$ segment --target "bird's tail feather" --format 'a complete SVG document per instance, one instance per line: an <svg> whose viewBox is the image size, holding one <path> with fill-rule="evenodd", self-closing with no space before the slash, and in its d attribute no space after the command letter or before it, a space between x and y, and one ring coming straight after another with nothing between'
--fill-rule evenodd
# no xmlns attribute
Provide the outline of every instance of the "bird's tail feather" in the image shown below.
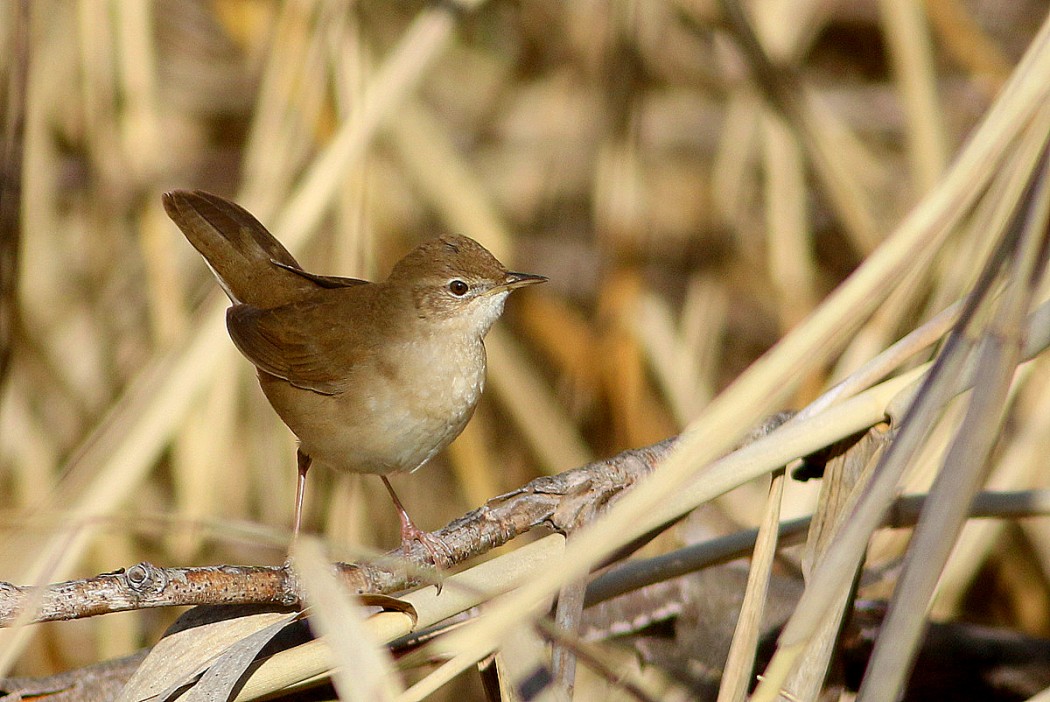
<svg viewBox="0 0 1050 702"><path fill-rule="evenodd" d="M276 307L294 301L316 285L296 272L302 270L295 258L266 229L255 217L235 203L202 191L175 190L164 194L163 203L167 214L179 227L190 242L203 256L224 290L233 302L264 308Z"/></svg>

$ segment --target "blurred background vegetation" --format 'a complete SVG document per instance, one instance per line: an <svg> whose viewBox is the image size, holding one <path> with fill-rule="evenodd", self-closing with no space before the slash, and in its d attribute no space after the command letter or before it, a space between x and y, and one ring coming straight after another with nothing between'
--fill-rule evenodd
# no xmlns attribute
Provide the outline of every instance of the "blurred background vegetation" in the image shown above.
<svg viewBox="0 0 1050 702"><path fill-rule="evenodd" d="M21 232L4 232L4 366L0 415L0 487L4 509L0 579L22 583L87 575L146 560L165 565L281 562L285 556L294 490L294 445L221 328L223 299L205 265L163 213L159 195L170 188L200 188L231 198L250 209L315 272L379 279L417 241L448 230L476 237L511 267L550 276L550 284L515 296L490 339L490 386L468 430L424 471L393 480L417 522L430 530L543 472L555 472L673 435L737 374L819 304L937 180L1046 17L1046 2L971 0L756 0L745 4L788 93L764 90L714 3L703 0L495 0L465 3L226 0L34 0L0 7L6 147L16 144L10 126L24 109L22 169L3 173L6 183L20 179ZM1048 524L986 526L934 612L1050 635ZM880 308L833 367L814 368L801 386L795 407L959 296L978 269L961 243L928 276ZM306 527L326 535L340 556L396 545L397 523L379 481L316 469L308 482ZM16 672L40 674L129 652L152 642L175 613L144 612L42 627L18 649ZM746 486L710 507L683 539L754 524L765 499L765 484ZM1021 389L1012 422L1039 415L1042 382ZM785 516L811 511L815 486L791 486ZM1045 471L1026 463L1002 487L1045 486ZM791 89L806 89L820 109L792 120ZM886 559L900 554L893 535L884 535Z"/></svg>

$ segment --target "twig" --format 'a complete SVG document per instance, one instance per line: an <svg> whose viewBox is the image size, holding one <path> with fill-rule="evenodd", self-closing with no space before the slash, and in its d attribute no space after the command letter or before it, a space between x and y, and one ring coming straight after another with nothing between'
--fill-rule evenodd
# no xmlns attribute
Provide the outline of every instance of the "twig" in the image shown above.
<svg viewBox="0 0 1050 702"><path fill-rule="evenodd" d="M436 532L448 547L451 564L463 563L539 526L568 533L646 475L673 448L675 438L647 447L634 450L557 475L541 477L514 491L489 500L484 506L467 514ZM55 621L81 618L105 613L166 606L267 603L289 605L299 601L298 584L286 566L222 566L161 568L145 562L125 569L88 578L45 586L33 621ZM430 570L427 551L415 543L409 553L402 558L400 551L393 551L373 563L339 564L339 573L349 591L364 594L393 593L419 583L419 574ZM0 626L10 625L36 588L0 583Z"/></svg>

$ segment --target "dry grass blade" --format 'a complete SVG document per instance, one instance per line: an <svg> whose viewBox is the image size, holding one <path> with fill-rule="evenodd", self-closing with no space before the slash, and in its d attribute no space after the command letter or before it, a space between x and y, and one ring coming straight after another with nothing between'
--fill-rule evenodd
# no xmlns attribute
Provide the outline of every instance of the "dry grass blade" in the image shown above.
<svg viewBox="0 0 1050 702"><path fill-rule="evenodd" d="M298 0L284 4L278 13L271 30L276 40L265 66L243 158L243 183L241 187L241 200L256 216L266 220L276 213L292 187L296 175L309 159L309 147L314 141L312 132L324 107L324 90L330 71L324 56L327 29L344 21L345 12L334 12L334 8Z"/></svg>
<svg viewBox="0 0 1050 702"><path fill-rule="evenodd" d="M643 295L638 301L636 314L632 316L633 331L638 342L647 354L647 359L661 389L673 410L675 418L682 426L694 418L711 394L705 392L699 378L701 371L695 348L676 331L670 308L655 295ZM708 329L715 329L717 325L713 324Z"/></svg>
<svg viewBox="0 0 1050 702"><path fill-rule="evenodd" d="M395 108L404 101L422 78L425 71L449 43L456 19L454 13L446 7L435 7L420 14L393 52L377 70L364 93L361 105L341 127L324 150L313 162L300 180L286 205L276 217L275 231L280 231L286 244L294 250L317 225L336 193L346 169L361 156L373 137Z"/></svg>
<svg viewBox="0 0 1050 702"><path fill-rule="evenodd" d="M800 416L810 416L829 407L844 397L848 397L878 381L918 353L941 340L957 320L962 304L956 303L947 308L923 325L896 342L827 391L800 412Z"/></svg>
<svg viewBox="0 0 1050 702"><path fill-rule="evenodd" d="M221 661L241 650L241 663L216 675L212 673L209 677L214 678L204 685L215 695L218 689L225 689L225 698L236 685L243 671L266 642L298 616L297 613L229 611L227 617L212 608L189 611L155 646L121 690L119 702L130 702L157 697L165 700L194 682Z"/></svg>
<svg viewBox="0 0 1050 702"><path fill-rule="evenodd" d="M392 135L402 161L419 186L426 198L438 208L449 230L463 233L476 239L492 252L495 257L513 268L513 236L496 210L480 179L456 150L451 138L440 126L419 100L408 100L391 126Z"/></svg>
<svg viewBox="0 0 1050 702"><path fill-rule="evenodd" d="M765 114L764 127L765 165L768 181L766 222L770 238L771 269L777 274L785 309L782 315L784 327L790 328L810 311L813 271L807 267L795 271L791 267L803 267L809 260L804 251L810 233L806 216L801 204L804 187L804 174L799 151L792 135L777 115ZM785 471L777 471L772 474L770 487L749 572L743 601L718 692L718 702L735 702L744 700L750 689L770 577L778 547L778 528L784 491Z"/></svg>
<svg viewBox="0 0 1050 702"><path fill-rule="evenodd" d="M769 267L778 289L781 309L781 327L787 331L802 320L812 309L816 300L816 272L809 245L813 233L809 223L805 207L805 171L801 151L793 135L779 116L767 110L763 117L763 154L767 183L765 220L769 239Z"/></svg>
<svg viewBox="0 0 1050 702"><path fill-rule="evenodd" d="M39 606L39 601L43 596L43 587L34 593L20 613L11 628L0 632L0 675L10 670L16 659L35 632L29 624ZM75 542L80 535L79 530L73 529L62 539L56 539L55 552L50 559L38 557L30 574L34 576L31 582L41 586L54 578L55 573L62 570L62 562L63 546L68 546L70 542Z"/></svg>
<svg viewBox="0 0 1050 702"><path fill-rule="evenodd" d="M311 628L328 645L335 667L332 677L340 698L360 702L384 702L392 700L401 692L392 657L366 625L366 616L357 604L351 601L336 577L319 541L310 537L303 537L298 540L292 553L292 564L302 581L305 590Z"/></svg>
<svg viewBox="0 0 1050 702"><path fill-rule="evenodd" d="M860 691L860 701L894 700L901 694L917 648L936 583L963 524L967 509L985 474L989 455L995 443L1005 414L1006 399L1021 352L1021 326L1036 285L1045 270L1046 223L1050 205L1050 187L1047 170L1049 163L1044 146L1040 167L1018 211L1015 227L1024 227L1011 254L1008 287L988 325L979 354L971 403L932 489L928 505L916 529L903 572Z"/></svg>
<svg viewBox="0 0 1050 702"><path fill-rule="evenodd" d="M365 624L375 640L389 642L415 631L428 627L480 604L512 588L533 577L562 552L565 541L561 535L551 535L533 543L446 578L440 595L430 586L401 597L415 613L415 618L403 612L382 612L370 617ZM265 698L280 690L302 685L308 681L324 677L332 670L334 663L325 646L312 642L274 655L257 666L236 699L240 702ZM402 664L424 659L423 654L402 658ZM402 695L401 699L418 693L417 685ZM443 678L435 688L448 681Z"/></svg>
<svg viewBox="0 0 1050 702"><path fill-rule="evenodd" d="M862 487L876 465L879 455L893 434L885 427L875 427L845 453L830 460L825 467L820 500L810 528L802 560L803 574L808 580L844 520L848 518L862 491ZM791 677L786 681L781 695L788 694L800 699L815 698L828 677L844 622L849 617L857 582L857 578L841 583L828 610L828 614L809 643Z"/></svg>
<svg viewBox="0 0 1050 702"><path fill-rule="evenodd" d="M909 160L913 179L919 192L928 192L936 183L948 162L944 120L939 106L932 46L926 25L923 7L908 0L881 0L880 7L885 30L883 34L889 42L895 70L908 120Z"/></svg>
<svg viewBox="0 0 1050 702"><path fill-rule="evenodd" d="M984 89L990 92L998 89L1010 76L1010 65L1002 51L975 20L966 6L958 0L932 0L925 5L933 27L944 41L948 52L982 80Z"/></svg>
<svg viewBox="0 0 1050 702"><path fill-rule="evenodd" d="M0 278L0 387L7 378L13 341L13 328L17 308L15 299L21 227L21 200L20 196L25 130L25 95L28 81L29 57L29 38L28 3L24 1L10 4L4 8L4 20L8 28L4 36L6 57L0 65L4 77L0 87L0 94L7 102L0 114L0 132L3 146L0 152L0 185L4 194L0 198L0 270L3 274Z"/></svg>
<svg viewBox="0 0 1050 702"><path fill-rule="evenodd" d="M209 321L196 327L196 334L191 344L157 359L143 370L110 415L105 418L94 434L87 439L83 452L73 459L64 483L53 501L68 509L77 538L70 543L64 536L41 547L39 534L25 534L6 546L22 556L15 563L29 559L34 562L22 565L23 572L32 572L34 564L51 563L60 553L61 563L54 574L63 577L71 563L79 558L88 542L91 530L78 528L91 523L92 516L108 514L127 497L133 486L140 482L195 397L197 388L207 381L219 355L216 350L225 340L225 331L220 316L212 314Z"/></svg>
<svg viewBox="0 0 1050 702"><path fill-rule="evenodd" d="M864 553L864 546L881 519L904 470L921 447L945 403L957 390L957 380L964 371L974 342L964 332L951 337L923 385L914 396L908 395L894 402L899 406L909 405L907 412L900 421L901 430L866 488L866 493L857 504L849 521L840 532L808 585L802 600L780 636L780 648L755 696L760 700L771 699L804 643L821 624L831 598L851 579ZM1016 184L1014 203L1023 196L1020 191L1028 180L1042 147L1045 130L1040 128L1041 121L1035 121L1027 131L1028 142L1020 141L1029 148L1020 151L1029 155L1004 176ZM999 266L994 259L986 267L959 322L959 327L965 329L972 319L976 305L989 291Z"/></svg>
<svg viewBox="0 0 1050 702"><path fill-rule="evenodd" d="M783 471L778 471L772 475L766 510L760 525L750 568L743 602L719 689L718 702L743 702L750 688L760 632L763 611L768 592L769 579L778 547L778 533L785 478Z"/></svg>
<svg viewBox="0 0 1050 702"><path fill-rule="evenodd" d="M564 586L559 593L556 604L554 624L558 631L570 637L578 638L582 622L587 582L579 581ZM551 651L551 672L553 679L552 687L560 696L572 698L575 683L577 663L576 651L562 640L554 639Z"/></svg>
<svg viewBox="0 0 1050 702"><path fill-rule="evenodd" d="M240 686L241 679L263 648L273 640L290 622L297 618L297 613L282 615L273 623L238 640L222 652L216 659L209 661L206 668L199 678L185 694L180 694L190 680L177 680L157 696L162 700L177 697L185 702L212 702L217 699L229 699ZM150 696L126 686L122 693L122 699L131 702ZM169 672L186 674L187 669L177 664L184 662L168 659ZM159 678L150 675L139 676L140 667L134 675L155 685ZM199 649L202 642L191 640L183 643Z"/></svg>
<svg viewBox="0 0 1050 702"><path fill-rule="evenodd" d="M806 147L815 169L829 198L860 251L869 252L878 245L879 237L871 205L855 174L843 158L844 151L835 144L846 139L840 127L828 117L829 111L819 109L814 98L794 73L776 68L764 49L744 9L738 0L722 0L720 5L754 73L754 78L774 106L787 118Z"/></svg>
<svg viewBox="0 0 1050 702"><path fill-rule="evenodd" d="M1037 60L1050 63L1050 53L1047 49L1045 38L1050 24L1044 26L1044 41L1033 43L1032 53L1028 61L1033 62ZM870 529L874 529L875 525L878 521L877 515L873 514L869 519L865 517L863 529L859 524L849 528L855 530L858 535L863 531L870 534ZM797 639L791 635L793 631L790 626L785 632L785 641L789 641L793 642ZM847 547L843 547L843 552L856 554L860 551L854 546ZM903 449L899 447L902 440L907 438L902 436L898 441L891 453L899 451L906 453ZM965 156L961 156L952 170L952 172L959 170L964 160ZM887 493L893 489L891 484L896 484L896 480L890 481L886 478L887 485L885 486ZM973 142L970 144L975 148L977 147L980 140L980 134L974 136ZM862 543L867 539L866 535L857 539L858 543ZM1023 173L1030 172L1030 165L1028 170L1018 167L1018 171ZM1029 163L1034 165L1034 156L1029 156ZM1017 84L1017 89L1022 89L1024 84ZM997 136L992 136L1002 141L1002 135ZM1020 189L1018 189L1015 196L1020 197ZM1037 133L1038 129L1033 129L1031 133ZM1032 153L1032 149L1028 148L1027 153ZM972 185L966 185L967 189L971 189ZM950 393L947 393L944 398L950 397ZM885 505L886 502L884 498L881 504ZM951 173L946 178L951 179ZM991 136L997 132L992 131ZM946 376L951 378L951 373ZM990 121L993 115L989 115ZM854 556L848 556L851 560ZM1007 110L1004 106L1003 111ZM1035 153L1037 153L1037 144ZM933 403L932 399L928 401ZM944 182L941 183L943 188ZM1023 182L1019 185L1023 186Z"/></svg>
<svg viewBox="0 0 1050 702"><path fill-rule="evenodd" d="M1020 370L1012 389L1019 393L1014 405L1015 414L1023 414L1028 407L1031 418L1017 438L995 455L995 464L985 485L986 490L1007 491L1041 482L1043 452L1035 448L1050 432L1050 379L1040 368L1047 359L1039 359L1031 366ZM964 529L938 582L936 595L930 613L931 620L943 620L964 609L963 603L980 572L982 562L995 553L1011 524L993 523L968 524ZM1033 525L1034 530L1040 530L1040 525Z"/></svg>
<svg viewBox="0 0 1050 702"><path fill-rule="evenodd" d="M491 331L487 341L487 346L494 372L491 382L506 403L508 409L518 425L529 439L541 462L549 472L554 473L568 466L586 464L590 459L590 451L577 433L571 430L571 426L555 401L544 392L538 375L531 371L530 365L515 340L498 328ZM525 404L523 398L529 398L535 403ZM544 397L546 401L535 401Z"/></svg>
<svg viewBox="0 0 1050 702"><path fill-rule="evenodd" d="M420 684L422 690L431 691L475 663L495 648L508 627L532 616L562 584L587 572L595 563L617 547L676 519L698 506L749 480L769 472L793 459L871 426L883 418L888 401L914 380L914 373L897 378L811 419L788 425L707 467L693 484L640 515L631 514L630 521L621 521L624 515L618 513L620 506L656 480L644 483L616 504L606 516L580 532L575 542L587 547L552 560L545 571L494 604L487 616L431 645L436 653L453 656L451 660ZM610 514L620 518L615 523L610 521Z"/></svg>
<svg viewBox="0 0 1050 702"><path fill-rule="evenodd" d="M521 628L513 634L495 655L495 662L499 675L501 699L506 702L556 702L572 698L558 693L550 682L550 663L546 642L531 628Z"/></svg>

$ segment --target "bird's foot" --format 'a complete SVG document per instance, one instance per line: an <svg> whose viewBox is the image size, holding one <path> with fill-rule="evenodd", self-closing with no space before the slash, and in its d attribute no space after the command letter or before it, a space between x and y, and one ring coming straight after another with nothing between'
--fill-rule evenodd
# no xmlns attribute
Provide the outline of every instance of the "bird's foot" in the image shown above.
<svg viewBox="0 0 1050 702"><path fill-rule="evenodd" d="M410 553L413 540L419 542L427 551L433 564L439 568L449 568L453 563L453 553L449 546L436 535L418 528L409 520L407 523L403 522L401 530L402 551L406 556Z"/></svg>
<svg viewBox="0 0 1050 702"><path fill-rule="evenodd" d="M408 514L386 476L380 476L391 497L399 516L401 531L402 552L407 556L410 554L412 541L418 541L428 552L432 563L439 568L446 568L451 566L454 562L452 550L440 538L433 534L419 529Z"/></svg>

